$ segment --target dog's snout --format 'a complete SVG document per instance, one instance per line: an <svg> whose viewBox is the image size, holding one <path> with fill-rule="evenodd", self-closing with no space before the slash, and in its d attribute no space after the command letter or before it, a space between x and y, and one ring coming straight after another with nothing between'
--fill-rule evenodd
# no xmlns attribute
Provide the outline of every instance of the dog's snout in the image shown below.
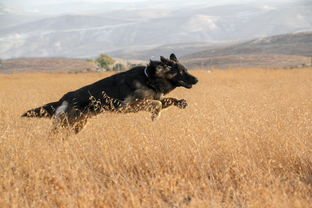
<svg viewBox="0 0 312 208"><path fill-rule="evenodd" d="M198 81L198 80L195 76L194 78L194 83L195 85Z"/></svg>
<svg viewBox="0 0 312 208"><path fill-rule="evenodd" d="M191 78L190 81L192 84L196 84L198 81L198 79L194 76L189 77Z"/></svg>

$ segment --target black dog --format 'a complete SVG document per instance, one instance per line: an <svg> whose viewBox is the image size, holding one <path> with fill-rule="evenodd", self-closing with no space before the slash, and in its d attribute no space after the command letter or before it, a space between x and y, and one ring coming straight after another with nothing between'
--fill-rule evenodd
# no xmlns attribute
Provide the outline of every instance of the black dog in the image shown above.
<svg viewBox="0 0 312 208"><path fill-rule="evenodd" d="M190 88L198 82L197 78L188 73L185 67L179 63L175 55L171 54L169 59L160 56L161 61L151 61L146 67L142 66L135 67L125 72L119 73L103 79L74 91L66 93L59 101L49 103L43 106L28 111L21 116L24 117L43 117L54 118L54 130L61 126L73 129L77 133L83 128L88 118L104 111L123 112L123 113L143 111L147 111L152 113L152 120L159 116L161 109L174 105L180 108L184 108L188 105L184 99L180 100L173 98L163 98L163 96L177 87L182 86L186 88Z"/></svg>

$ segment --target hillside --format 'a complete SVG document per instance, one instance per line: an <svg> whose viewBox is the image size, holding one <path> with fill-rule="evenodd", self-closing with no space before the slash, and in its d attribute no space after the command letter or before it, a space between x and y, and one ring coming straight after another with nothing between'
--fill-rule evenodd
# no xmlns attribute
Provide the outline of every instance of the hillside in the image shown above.
<svg viewBox="0 0 312 208"><path fill-rule="evenodd" d="M153 49L141 51L131 52L124 50L124 54L119 57L128 59L115 58L117 62L127 65L128 62L139 64L144 64L150 59L158 60L160 55L167 55L173 52L181 56L181 62L185 64L188 68L196 68L200 67L213 68L220 68L243 67L253 66L262 67L274 67L293 68L307 66L311 66L312 48L312 32L303 32L301 33L287 34L267 37L238 42L201 42L195 43L173 44L164 45ZM83 59L57 58L23 58L19 59L12 59L4 60L0 68L0 71L6 73L15 71L34 71L57 72L74 72L95 71L96 65ZM144 61L131 60L133 59L141 59ZM201 52L191 53L195 51Z"/></svg>
<svg viewBox="0 0 312 208"><path fill-rule="evenodd" d="M285 55L269 54L241 54L237 55L220 56L204 58L199 58L183 59L181 62L189 68L201 68L226 69L240 67L248 67L253 66L253 67L276 68L299 68L304 67L311 66L311 58L302 56Z"/></svg>
<svg viewBox="0 0 312 208"><path fill-rule="evenodd" d="M201 58L217 56L222 56L242 54L282 54L289 55L308 56L312 56L312 32L302 32L300 33L286 34L262 38L258 38L246 41L229 46L225 47L210 49L206 50L183 56L183 58L187 59L192 58Z"/></svg>
<svg viewBox="0 0 312 208"><path fill-rule="evenodd" d="M94 71L97 65L92 62L87 62L86 60L82 59L55 58L21 58L19 59L13 59L3 60L0 69L0 73L23 72L29 71L36 72L73 72Z"/></svg>
<svg viewBox="0 0 312 208"><path fill-rule="evenodd" d="M226 68L233 66L253 66L276 67L290 67L304 64L309 65L311 64L312 50L312 32L301 32L303 33L288 34L250 40L224 47L215 48L202 51L186 55L182 57L183 62L193 67L199 67L204 66Z"/></svg>
<svg viewBox="0 0 312 208"><path fill-rule="evenodd" d="M126 59L135 59L142 60L157 59L162 55L166 55L171 53L175 53L180 55L178 56L182 56L196 52L213 48L222 47L230 45L238 41L215 41L213 42L201 42L183 43L171 44L161 45L161 46L146 50L140 50L132 48L128 49L111 52L109 53L114 56Z"/></svg>
<svg viewBox="0 0 312 208"><path fill-rule="evenodd" d="M0 66L0 73L24 72L66 72L89 72L96 71L97 66L94 62L83 59L58 58L21 58L19 59L13 59L3 60ZM143 64L141 65L147 64L143 61L135 60L125 60L117 58L114 58L115 64L120 63L127 67L129 63L130 64Z"/></svg>

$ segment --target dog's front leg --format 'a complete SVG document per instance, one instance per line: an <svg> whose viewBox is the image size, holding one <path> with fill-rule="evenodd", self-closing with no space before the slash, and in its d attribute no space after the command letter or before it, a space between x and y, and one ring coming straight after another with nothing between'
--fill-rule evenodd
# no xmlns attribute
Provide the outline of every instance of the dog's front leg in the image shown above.
<svg viewBox="0 0 312 208"><path fill-rule="evenodd" d="M160 101L156 100L148 100L147 110L152 113L152 117L151 115L152 122L153 121L158 117L160 116L160 112L162 108L162 103Z"/></svg>
<svg viewBox="0 0 312 208"><path fill-rule="evenodd" d="M187 104L186 100L183 99L179 100L175 98L164 98L160 100L162 104L162 109L166 108L172 105L176 106L182 109L186 108L188 104Z"/></svg>
<svg viewBox="0 0 312 208"><path fill-rule="evenodd" d="M153 122L157 117L161 116L160 115L160 112L162 108L162 103L158 100L144 100L142 104L143 108L143 110L147 111L151 113L152 113L152 114L151 118Z"/></svg>
<svg viewBox="0 0 312 208"><path fill-rule="evenodd" d="M135 102L124 107L120 112L125 112L125 113L129 112L133 112L146 111L151 113L152 114L151 118L153 121L158 117L160 116L160 112L162 108L162 104L161 101L157 100L150 100L147 99L143 100L139 100Z"/></svg>

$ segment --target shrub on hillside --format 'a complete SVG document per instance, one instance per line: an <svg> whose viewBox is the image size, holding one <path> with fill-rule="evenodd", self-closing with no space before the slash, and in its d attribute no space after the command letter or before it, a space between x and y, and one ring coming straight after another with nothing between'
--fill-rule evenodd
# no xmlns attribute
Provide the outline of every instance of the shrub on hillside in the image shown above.
<svg viewBox="0 0 312 208"><path fill-rule="evenodd" d="M113 58L106 54L100 54L98 58L97 57L95 61L98 66L98 71L110 71L112 70L111 65L112 65L116 62L115 61Z"/></svg>

